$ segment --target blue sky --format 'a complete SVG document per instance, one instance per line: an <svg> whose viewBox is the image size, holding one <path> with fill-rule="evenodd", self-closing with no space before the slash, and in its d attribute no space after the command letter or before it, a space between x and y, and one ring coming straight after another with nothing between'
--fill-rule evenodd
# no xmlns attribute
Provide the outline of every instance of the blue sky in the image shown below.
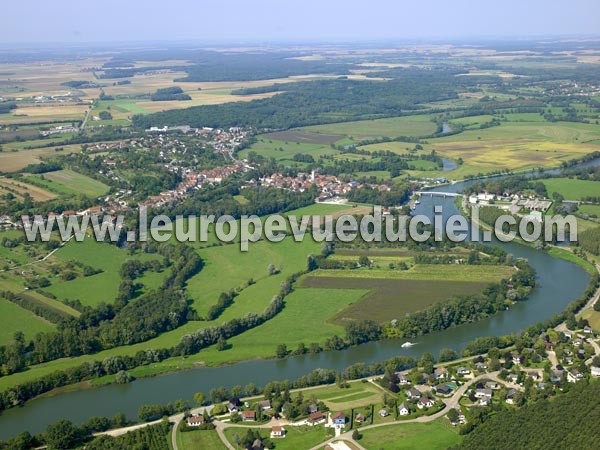
<svg viewBox="0 0 600 450"><path fill-rule="evenodd" d="M404 39L497 37L515 37L549 35L583 35L600 34L600 0L495 0L415 0L411 1L371 0L207 0L119 0L76 1L72 0L5 0L1 7L3 19L0 29L0 44L19 42L82 42L192 40L216 42L308 40L312 41L345 40L358 41Z"/></svg>

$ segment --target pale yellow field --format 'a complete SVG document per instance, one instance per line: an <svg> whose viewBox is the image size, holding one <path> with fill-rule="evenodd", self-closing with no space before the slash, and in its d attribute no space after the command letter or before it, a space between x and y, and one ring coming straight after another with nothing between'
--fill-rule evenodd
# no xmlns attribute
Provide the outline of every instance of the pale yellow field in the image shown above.
<svg viewBox="0 0 600 450"><path fill-rule="evenodd" d="M50 116L56 118L53 120L60 120L67 116L72 117L76 117L83 119L85 112L89 107L89 105L83 104L71 104L68 103L64 104L44 104L18 107L15 112L16 115L24 115L30 117Z"/></svg>
<svg viewBox="0 0 600 450"><path fill-rule="evenodd" d="M8 151L0 152L0 172L14 172L22 169L30 164L35 164L40 162L42 157L57 154L54 148L40 148L42 149L22 150L16 152ZM80 151L80 146L78 145L67 151L61 152L60 154L76 153Z"/></svg>
<svg viewBox="0 0 600 450"><path fill-rule="evenodd" d="M529 168L558 166L563 161L567 161L595 151L600 151L600 146L592 144L557 143L553 142L519 139L521 140L491 140L437 143L423 145L425 152L435 149L441 156L455 160L462 157L464 164L470 166L491 169L507 168L513 170L521 170ZM388 150L400 154L406 153L407 143L399 142L391 142L382 144L375 144L361 147L366 150Z"/></svg>

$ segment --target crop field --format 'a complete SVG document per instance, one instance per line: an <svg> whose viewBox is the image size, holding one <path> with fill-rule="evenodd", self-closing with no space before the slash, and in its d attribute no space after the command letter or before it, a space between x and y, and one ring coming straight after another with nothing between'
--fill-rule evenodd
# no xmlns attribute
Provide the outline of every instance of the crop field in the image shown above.
<svg viewBox="0 0 600 450"><path fill-rule="evenodd" d="M311 273L312 277L332 277L366 279L372 278L398 280L452 281L461 281L491 283L503 278L509 278L514 270L511 266L491 265L456 265L434 264L418 264L407 270L360 269L352 270L318 270Z"/></svg>
<svg viewBox="0 0 600 450"><path fill-rule="evenodd" d="M294 426L286 426L286 437L281 439L274 439L277 450L300 450L309 449L330 438L326 433L323 426L309 426L307 425L298 427ZM225 435L228 441L237 449L242 450L243 447L236 445L236 436L243 439L248 429L244 427L232 427L225 430ZM270 430L268 427L267 429L257 429L263 437L268 437ZM214 447L217 449L220 447Z"/></svg>
<svg viewBox="0 0 600 450"><path fill-rule="evenodd" d="M55 194L37 186L21 182L14 179L4 178L0 178L0 189L4 191L13 193L16 197L21 198L27 193L36 201L45 201L56 198Z"/></svg>
<svg viewBox="0 0 600 450"><path fill-rule="evenodd" d="M44 148L28 150L8 151L8 145L4 145L6 151L0 152L0 172L4 172L9 173L18 171L26 167L27 165L40 163L41 158L52 156L57 154L56 148ZM75 149L60 154L77 153L81 150Z"/></svg>
<svg viewBox="0 0 600 450"><path fill-rule="evenodd" d="M417 115L411 116L347 122L312 126L303 128L303 130L315 133L319 133L350 136L356 140L360 140L371 139L381 137L387 137L394 138L403 136L412 137L417 137L430 135L436 131L436 125L433 123L428 115Z"/></svg>
<svg viewBox="0 0 600 450"><path fill-rule="evenodd" d="M557 192L562 195L563 195L566 200L580 200L588 196L595 197L600 197L600 183L595 181L564 178L552 178L550 179L542 180L548 191L548 194L551 198L553 193Z"/></svg>
<svg viewBox="0 0 600 450"><path fill-rule="evenodd" d="M399 279L324 277L326 276L313 277L309 276L303 279L302 286L308 288L331 289L366 289L370 291L359 301L351 305L335 317L335 322L340 323L354 319L367 319L379 322L386 322L394 318L399 319L410 313L423 309L435 303L447 300L456 295L469 295L481 292L488 283L483 282L453 281L405 280Z"/></svg>
<svg viewBox="0 0 600 450"><path fill-rule="evenodd" d="M515 170L521 170L543 166L548 167L559 166L561 162L576 158L600 149L597 141L600 137L600 129L595 125L564 122L540 122L538 118L536 121L524 121L504 122L499 126L482 129L468 129L458 134L429 140L422 146L428 152L434 149L442 156L454 160L461 158L465 164L450 172L436 171L431 172L420 170L409 172L413 175L430 177L447 176L457 179L463 176L489 172L504 168ZM407 143L399 142L388 142L360 147L366 151L386 150L401 154L406 152Z"/></svg>
<svg viewBox="0 0 600 450"><path fill-rule="evenodd" d="M393 425L366 430L362 432L363 436L360 442L367 450L414 450L424 448L431 450L443 450L458 444L462 440L457 430L453 429L444 417L435 421L427 423L400 423Z"/></svg>
<svg viewBox="0 0 600 450"><path fill-rule="evenodd" d="M295 142L287 142L279 140L271 140L264 137L259 137L257 142L239 153L241 158L247 158L249 152L253 151L262 156L268 158L274 158L280 161L285 160L292 160L293 156L297 154L310 155L317 160L322 155L333 155L339 153L327 145Z"/></svg>
<svg viewBox="0 0 600 450"><path fill-rule="evenodd" d="M99 181L82 174L73 171L68 169L51 172L43 174L43 178L39 175L30 175L37 179L37 183L44 184L48 190L55 192L62 195L75 195L82 194L91 197L98 197L104 195L109 191L109 187Z"/></svg>
<svg viewBox="0 0 600 450"><path fill-rule="evenodd" d="M0 299L0 316L2 319L2 325L0 328L0 345L5 344L13 339L14 334L18 331L24 332L26 340L34 337L36 333L50 331L54 329L53 324L25 309L4 299ZM5 319L10 317L10 321Z"/></svg>

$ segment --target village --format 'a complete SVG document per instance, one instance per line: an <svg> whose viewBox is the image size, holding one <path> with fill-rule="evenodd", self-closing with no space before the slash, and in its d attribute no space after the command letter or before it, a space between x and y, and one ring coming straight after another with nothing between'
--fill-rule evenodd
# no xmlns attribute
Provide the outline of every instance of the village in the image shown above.
<svg viewBox="0 0 600 450"><path fill-rule="evenodd" d="M261 396L240 397L241 387L231 389L232 395L224 402L215 401L209 406L202 406L169 418L178 424L181 433L193 430L215 430L226 447L233 450L242 448L267 449L281 439L296 439L299 433L323 433L324 442L312 448L351 448L360 438L360 434L372 428L384 426L400 426L404 423L444 420L453 427L467 427L483 413L505 408L518 408L533 400L552 397L568 391L569 386L587 379L600 378L600 348L596 335L585 320L580 320L569 328L563 323L554 329L547 330L538 341L501 350L493 348L488 354L463 358L434 364L432 355L424 355L416 368L395 371L388 367L383 375L349 380L340 377L334 385L290 389L287 382L267 384ZM236 440L248 430L256 432L256 439L246 447Z"/></svg>

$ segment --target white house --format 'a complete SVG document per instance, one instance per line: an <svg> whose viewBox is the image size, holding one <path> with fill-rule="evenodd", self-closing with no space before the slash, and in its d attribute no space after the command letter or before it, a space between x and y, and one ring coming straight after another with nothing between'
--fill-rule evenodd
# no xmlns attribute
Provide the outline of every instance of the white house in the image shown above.
<svg viewBox="0 0 600 450"><path fill-rule="evenodd" d="M433 400L426 397L421 397L418 402L416 406L420 409L426 408L430 408L434 406L434 402Z"/></svg>
<svg viewBox="0 0 600 450"><path fill-rule="evenodd" d="M398 411L400 416L406 416L410 414L410 411L408 407L405 403L403 403L398 406Z"/></svg>
<svg viewBox="0 0 600 450"><path fill-rule="evenodd" d="M577 370L573 369L575 370L568 371L567 374L567 378L568 382L570 382L574 383L583 379L584 377L582 373Z"/></svg>
<svg viewBox="0 0 600 450"><path fill-rule="evenodd" d="M468 375L471 373L469 369L465 367L459 367L457 370L457 375L462 376Z"/></svg>
<svg viewBox="0 0 600 450"><path fill-rule="evenodd" d="M204 424L205 422L204 417L202 416L190 416L187 420L187 425L190 427L198 427Z"/></svg>
<svg viewBox="0 0 600 450"><path fill-rule="evenodd" d="M591 367L591 375L596 377L600 377L600 367L592 366Z"/></svg>
<svg viewBox="0 0 600 450"><path fill-rule="evenodd" d="M273 426L271 430L270 437L273 438L285 438L285 435L286 431L283 427L279 426Z"/></svg>

